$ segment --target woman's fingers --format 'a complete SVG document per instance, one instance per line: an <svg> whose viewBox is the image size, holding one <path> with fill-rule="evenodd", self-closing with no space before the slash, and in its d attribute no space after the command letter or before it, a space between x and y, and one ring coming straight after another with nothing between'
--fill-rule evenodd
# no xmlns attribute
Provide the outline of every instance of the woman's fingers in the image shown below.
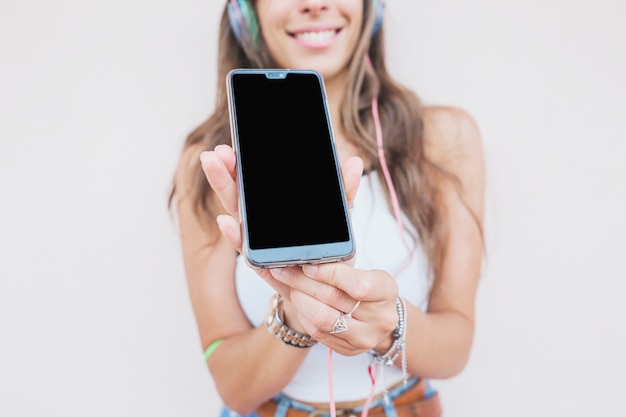
<svg viewBox="0 0 626 417"><path fill-rule="evenodd" d="M236 183L236 157L231 147L227 145L219 145L212 151L206 151L201 154L202 167L206 177L211 187L215 192L227 212L238 221L240 221L237 184ZM348 206L351 207L354 201L360 182L363 170L363 163L360 157L351 157L342 165L342 173Z"/></svg>
<svg viewBox="0 0 626 417"><path fill-rule="evenodd" d="M291 299L290 294L291 296L291 288L284 284L279 281L275 280L271 274L269 269L260 269L256 270L257 274L269 284L275 291L281 295L284 299L289 301Z"/></svg>
<svg viewBox="0 0 626 417"><path fill-rule="evenodd" d="M222 234L238 252L242 253L242 241L241 228L239 223L236 219L229 215L219 215L216 219L219 228Z"/></svg>
<svg viewBox="0 0 626 417"><path fill-rule="evenodd" d="M242 241L240 223L229 215L218 215L217 220L218 226L222 234L229 242L232 246L242 253ZM287 285L275 279L272 275L269 269L257 269L256 273L286 299L290 300L290 292L291 288Z"/></svg>
<svg viewBox="0 0 626 417"><path fill-rule="evenodd" d="M359 187L363 171L363 162L361 158L357 156L354 156L345 161L341 168L342 170L342 174L348 207L352 207Z"/></svg>
<svg viewBox="0 0 626 417"><path fill-rule="evenodd" d="M234 150L230 146L226 145L217 145L214 150L219 156L223 162L225 166L231 175L234 180L236 177L236 158Z"/></svg>
<svg viewBox="0 0 626 417"><path fill-rule="evenodd" d="M242 253L242 239L236 177L236 157L232 148L227 145L219 145L212 151L206 151L201 154L201 161L203 170L210 185L218 197L228 215L219 215L217 220L220 231L233 247ZM345 294L345 288L336 288L323 284L324 280L307 280L309 288L297 286L283 282L279 279L269 270L257 270L257 273L288 300L290 299L290 290L295 289L301 291L314 293L319 290L321 298L341 306L352 302L351 296ZM352 207L360 182L363 170L363 163L360 157L352 157L345 161L341 168L348 207ZM283 268L292 274L304 276L300 267Z"/></svg>
<svg viewBox="0 0 626 417"><path fill-rule="evenodd" d="M322 304L310 297L310 304L305 301L308 295L294 291L292 295L292 303L307 304L308 311L315 307L322 307L315 310L315 314L303 314L304 309L299 310L298 319L300 323L314 339L332 348L332 350L344 355L350 356L365 352L379 344L381 339L387 335L388 331L377 323L378 319L367 319L353 315L349 317L338 310ZM341 316L342 326L346 331L333 334L332 332Z"/></svg>
<svg viewBox="0 0 626 417"><path fill-rule="evenodd" d="M352 355L364 352L376 346L391 333L398 321L395 297L373 301L363 301L352 297L338 288L327 285L307 277L295 269L291 268L283 271L272 271L272 276L277 280L290 287L291 301L296 308L298 321L313 338L342 354ZM381 275L376 280L386 281L381 271L361 271L365 274ZM379 297L365 296L364 299L376 299Z"/></svg>
<svg viewBox="0 0 626 417"><path fill-rule="evenodd" d="M397 284L394 278L386 272L375 270L364 270L356 269L345 263L326 263L324 264L308 264L302 266L302 271L305 276L311 279L312 282L333 288L348 295L350 300L358 300L372 302L382 301L397 298L398 290ZM339 306L333 305L338 308L345 308L341 311L349 311L349 306L343 304ZM315 285L308 281L307 286L313 286ZM303 283L307 282L302 280Z"/></svg>
<svg viewBox="0 0 626 417"><path fill-rule="evenodd" d="M330 320L329 316L340 312L349 313L354 307L358 301L362 302L353 315L359 319L370 320L375 319L380 313L379 309L385 309L394 304L398 294L398 287L394 278L382 271L366 271L353 268L343 263L331 263L318 265L304 265L300 268L284 268L271 270L273 278L292 288L299 311L311 310L312 320ZM321 304L316 306L313 300ZM302 298L299 294L307 295Z"/></svg>
<svg viewBox="0 0 626 417"><path fill-rule="evenodd" d="M226 211L238 221L240 220L235 170L235 157L234 153L230 147L226 145L219 145L212 151L206 151L201 154L201 161L203 170L210 185L217 195Z"/></svg>

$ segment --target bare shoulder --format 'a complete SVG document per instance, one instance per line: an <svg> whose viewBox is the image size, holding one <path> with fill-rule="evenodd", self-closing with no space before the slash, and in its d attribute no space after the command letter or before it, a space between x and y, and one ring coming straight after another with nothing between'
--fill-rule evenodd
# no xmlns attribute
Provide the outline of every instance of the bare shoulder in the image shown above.
<svg viewBox="0 0 626 417"><path fill-rule="evenodd" d="M485 184L485 172L482 140L479 128L473 117L467 112L461 109L452 107L428 107L423 110L425 151L429 159L447 172L454 176L461 188L464 195L464 199L478 216L482 217Z"/></svg>
<svg viewBox="0 0 626 417"><path fill-rule="evenodd" d="M443 166L454 171L454 167L448 165L453 164L451 160L463 155L476 157L482 155L482 142L479 128L475 120L469 113L462 109L453 107L433 106L425 108L423 113L424 121L424 130L425 150L430 159Z"/></svg>

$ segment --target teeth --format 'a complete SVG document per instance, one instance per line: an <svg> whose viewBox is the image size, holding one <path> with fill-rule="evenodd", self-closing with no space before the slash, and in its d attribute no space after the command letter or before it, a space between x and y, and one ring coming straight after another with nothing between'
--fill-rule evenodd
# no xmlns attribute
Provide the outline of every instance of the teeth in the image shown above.
<svg viewBox="0 0 626 417"><path fill-rule="evenodd" d="M324 30L326 31L310 32L304 32L297 34L298 38L308 41L318 41L325 40L331 38L335 35L335 30Z"/></svg>

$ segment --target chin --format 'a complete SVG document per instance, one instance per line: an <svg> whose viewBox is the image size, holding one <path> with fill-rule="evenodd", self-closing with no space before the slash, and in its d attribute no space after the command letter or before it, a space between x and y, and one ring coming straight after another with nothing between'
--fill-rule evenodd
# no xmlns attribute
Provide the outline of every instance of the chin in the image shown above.
<svg viewBox="0 0 626 417"><path fill-rule="evenodd" d="M327 84L330 80L332 80L346 78L347 76L348 69L347 68L343 68L341 69L319 69L317 70L321 75Z"/></svg>
<svg viewBox="0 0 626 417"><path fill-rule="evenodd" d="M338 65L336 60L324 60L327 62L322 62L319 60L313 60L315 61L310 61L298 66L297 69L311 69L316 71L320 73L324 80L329 80L338 77L346 75L348 70L347 65L343 66Z"/></svg>

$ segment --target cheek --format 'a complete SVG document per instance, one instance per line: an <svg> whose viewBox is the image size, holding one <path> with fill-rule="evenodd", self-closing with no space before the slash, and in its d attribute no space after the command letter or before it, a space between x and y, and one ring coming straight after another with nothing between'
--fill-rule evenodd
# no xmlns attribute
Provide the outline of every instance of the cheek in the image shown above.
<svg viewBox="0 0 626 417"><path fill-rule="evenodd" d="M359 19L363 17L364 7L364 0L340 0L337 4L340 9L349 14L354 18ZM366 0L371 4L373 0Z"/></svg>
<svg viewBox="0 0 626 417"><path fill-rule="evenodd" d="M261 34L263 37L269 49L273 52L278 49L277 40L280 40L280 36L284 34L284 30L286 18L286 14L285 11L278 7L267 4L263 5L260 1L257 7L257 16Z"/></svg>
<svg viewBox="0 0 626 417"><path fill-rule="evenodd" d="M347 0L340 3L340 12L349 19L351 24L357 33L356 35L357 39L363 22L364 16L364 11L363 4L362 0L350 1L352 0Z"/></svg>
<svg viewBox="0 0 626 417"><path fill-rule="evenodd" d="M258 21L260 25L270 28L277 28L285 25L288 19L290 10L288 3L279 1L258 1L255 8Z"/></svg>

